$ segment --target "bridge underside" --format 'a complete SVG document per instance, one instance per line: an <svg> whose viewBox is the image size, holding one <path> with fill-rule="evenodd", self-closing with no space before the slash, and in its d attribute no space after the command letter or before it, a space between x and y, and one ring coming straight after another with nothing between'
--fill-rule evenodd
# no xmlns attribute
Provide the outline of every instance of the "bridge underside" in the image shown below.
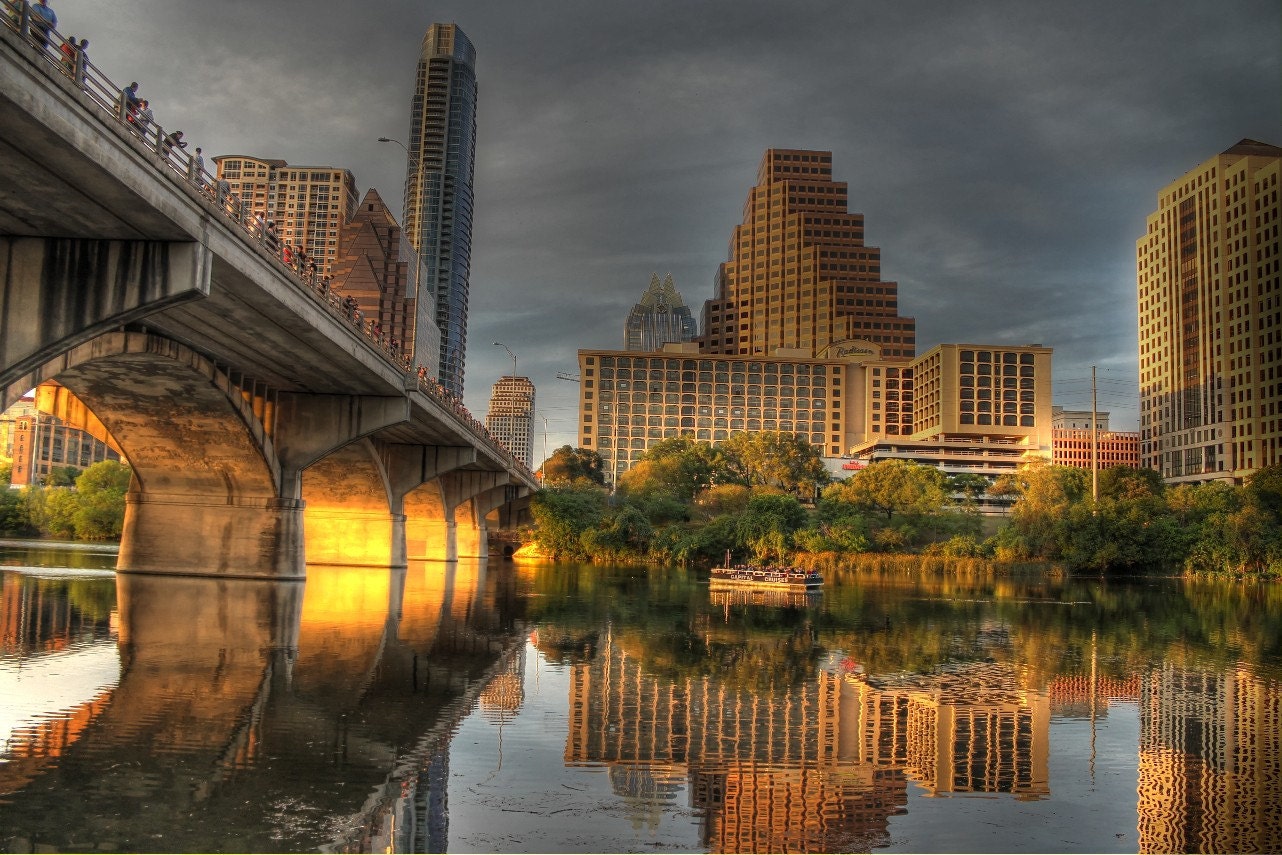
<svg viewBox="0 0 1282 855"><path fill-rule="evenodd" d="M467 469L477 461L474 448L392 445L368 435L405 417L401 399L265 394L238 386L218 366L181 344L151 334L115 332L101 335L36 368L35 375L51 379L38 387L38 406L74 428L105 430L133 467L118 567L122 571L213 576L287 579L304 578L306 564L377 568L404 567L409 559L447 560L486 556L486 527L520 521L525 487L508 485L508 473Z"/></svg>

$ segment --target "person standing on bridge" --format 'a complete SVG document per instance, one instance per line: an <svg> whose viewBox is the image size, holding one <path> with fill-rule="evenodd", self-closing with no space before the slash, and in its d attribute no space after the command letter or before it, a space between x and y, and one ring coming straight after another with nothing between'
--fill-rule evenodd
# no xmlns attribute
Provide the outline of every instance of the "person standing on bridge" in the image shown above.
<svg viewBox="0 0 1282 855"><path fill-rule="evenodd" d="M132 82L129 86L122 90L121 95L121 118L127 122L132 123L139 108L141 102L137 94L137 90L139 85L137 82Z"/></svg>
<svg viewBox="0 0 1282 855"><path fill-rule="evenodd" d="M166 159L174 148L186 149L188 143L183 139L184 133L180 130L176 130L165 136L162 141L160 155Z"/></svg>
<svg viewBox="0 0 1282 855"><path fill-rule="evenodd" d="M31 33L33 41L42 51L47 49L49 41L49 31L56 29L57 19L56 13L47 5L47 0L39 0L31 6Z"/></svg>
<svg viewBox="0 0 1282 855"><path fill-rule="evenodd" d="M38 0L30 5L30 33L32 41L42 52L46 50L49 44L49 32L56 29L57 21L56 13L47 4L47 0Z"/></svg>
<svg viewBox="0 0 1282 855"><path fill-rule="evenodd" d="M139 101L139 109L134 113L132 118L134 131L145 141L149 131L149 127L153 119L153 114L149 106L149 102L146 99Z"/></svg>
<svg viewBox="0 0 1282 855"><path fill-rule="evenodd" d="M75 55L78 48L78 41L76 36L70 36L65 38L60 48L62 66L65 74L70 77L74 76L75 66L76 66Z"/></svg>
<svg viewBox="0 0 1282 855"><path fill-rule="evenodd" d="M195 152L192 158L189 162L189 179L195 183L198 189L203 190L205 186L204 181L204 161L201 147L196 147Z"/></svg>

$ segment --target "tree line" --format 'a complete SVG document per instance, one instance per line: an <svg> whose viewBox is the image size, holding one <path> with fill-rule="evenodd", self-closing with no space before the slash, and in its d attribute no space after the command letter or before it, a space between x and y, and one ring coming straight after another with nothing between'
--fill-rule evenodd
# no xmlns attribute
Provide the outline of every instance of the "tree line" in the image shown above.
<svg viewBox="0 0 1282 855"><path fill-rule="evenodd" d="M677 436L655 445L609 489L605 484L602 458L592 450L563 446L544 463L544 489L532 497L533 528L529 536L542 554L559 559L607 562L712 563L725 560L831 568L850 556L865 553L918 554L1008 562L1051 561L1078 572L1214 572L1282 575L1282 466L1261 468L1243 487L1221 482L1169 487L1152 471L1118 466L1098 473L1098 500L1092 496L1090 471L1041 463L1001 476L994 484L977 475L948 476L934 467L893 459L874 463L845 479L832 481L814 447L789 433L737 434L714 446ZM996 520L979 515L978 502L985 494L1011 503L1009 516Z"/></svg>
<svg viewBox="0 0 1282 855"><path fill-rule="evenodd" d="M29 485L17 490L0 488L0 536L37 536L71 540L115 540L121 537L125 508L125 498L132 474L130 468L118 461L106 460L92 465L80 472L73 467L58 467L49 473L43 485ZM0 467L0 483L7 484L11 477L10 466Z"/></svg>

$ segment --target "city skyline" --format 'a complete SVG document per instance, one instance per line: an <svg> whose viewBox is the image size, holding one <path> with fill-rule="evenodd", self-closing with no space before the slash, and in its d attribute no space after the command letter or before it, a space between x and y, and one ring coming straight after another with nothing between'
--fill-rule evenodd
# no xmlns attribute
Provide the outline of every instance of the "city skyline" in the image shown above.
<svg viewBox="0 0 1282 855"><path fill-rule="evenodd" d="M740 218L744 176L770 146L833 150L833 167L849 185L850 208L869 217L868 243L885 251L885 279L899 282L902 313L917 318L919 351L944 341L1037 342L1056 349L1056 405L1088 406L1090 365L1100 365L1102 408L1112 411L1115 429L1134 429L1138 419L1134 246L1161 188L1243 137L1282 143L1277 35L1282 10L1268 3L1094 4L1041 8L1009 3L907 10L863 4L774 7L721 3L581 8L567 4L380 4L349 20L338 4L287 2L252 8L257 27L221 8L195 2L98 4L85 0L56 0L60 31L90 39L90 59L122 84L136 78L165 126L181 128L208 156L252 151L263 157L352 169L361 195L372 186L398 211L404 154L375 141L381 135L405 141L405 110L422 33L432 22L456 22L482 53L469 339L507 341L540 391L550 450L574 441L577 388L554 377L573 368L576 348L612 348L638 287L654 270L671 271L690 305L709 298L728 232ZM467 404L482 413L490 384L507 370L504 354L473 348Z"/></svg>

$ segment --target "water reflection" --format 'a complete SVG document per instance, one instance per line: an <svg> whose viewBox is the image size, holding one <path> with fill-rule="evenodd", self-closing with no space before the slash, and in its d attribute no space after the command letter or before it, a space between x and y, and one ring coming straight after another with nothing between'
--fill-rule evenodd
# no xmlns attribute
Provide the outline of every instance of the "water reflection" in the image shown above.
<svg viewBox="0 0 1282 855"><path fill-rule="evenodd" d="M555 851L655 848L718 851L968 850L1276 851L1282 847L1279 656L1282 595L1275 586L1164 580L1116 582L975 575L939 579L888 571L841 574L819 597L710 592L696 573L551 566L415 564L402 570L310 566L306 583L52 573L22 559L23 571L0 573L0 830L0 843L12 851L98 847L126 850Z"/></svg>
<svg viewBox="0 0 1282 855"><path fill-rule="evenodd" d="M0 675L7 736L0 771L0 825L9 851L94 847L138 851L259 851L337 845L364 849L378 823L391 774L420 775L439 796L436 839L444 839L444 778L439 763L452 723L468 711L478 677L510 646L511 617L494 614L511 606L476 567L453 568L447 577L439 564L394 572L317 567L304 583L129 575L111 579L5 573L1 590L4 649ZM109 687L69 708L30 678L63 649L87 645L114 653ZM62 655L59 676L67 683L84 682L91 669ZM19 709L12 697L29 699L44 690L41 710ZM430 804L420 825L432 826Z"/></svg>

